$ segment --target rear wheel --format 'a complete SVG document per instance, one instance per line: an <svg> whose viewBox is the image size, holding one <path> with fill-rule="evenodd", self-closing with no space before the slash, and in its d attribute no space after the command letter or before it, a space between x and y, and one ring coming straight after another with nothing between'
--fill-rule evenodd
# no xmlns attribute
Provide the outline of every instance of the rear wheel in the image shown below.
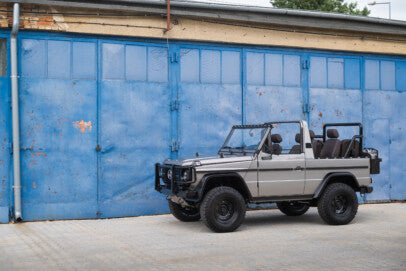
<svg viewBox="0 0 406 271"><path fill-rule="evenodd" d="M171 201L172 200L168 200L168 203L170 211L173 216L179 220L183 222L189 222L198 221L200 218L199 208L189 207L183 207L180 205Z"/></svg>
<svg viewBox="0 0 406 271"><path fill-rule="evenodd" d="M238 228L244 220L246 211L246 206L245 201L241 194L236 190L230 187L216 187L209 191L206 195L201 205L200 211L202 219L208 228L215 232L231 232Z"/></svg>
<svg viewBox="0 0 406 271"><path fill-rule="evenodd" d="M278 209L283 213L289 216L298 216L302 215L307 212L309 208L309 204L305 203L297 202L278 202L277 205Z"/></svg>
<svg viewBox="0 0 406 271"><path fill-rule="evenodd" d="M355 192L353 188L343 183L334 183L327 186L327 187L321 196L318 201L318 210L319 214L323 220L327 223L331 225L342 225L347 224L352 221L355 216L357 212L358 206L358 200Z"/></svg>

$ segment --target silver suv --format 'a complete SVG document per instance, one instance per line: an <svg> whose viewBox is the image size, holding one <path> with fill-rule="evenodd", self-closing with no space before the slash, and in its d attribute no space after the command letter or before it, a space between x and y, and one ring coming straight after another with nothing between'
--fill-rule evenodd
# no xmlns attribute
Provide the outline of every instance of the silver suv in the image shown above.
<svg viewBox="0 0 406 271"><path fill-rule="evenodd" d="M381 160L378 156L378 151L371 148L363 150L363 129L360 123L344 123L324 124L322 135L316 135L309 129L306 121L295 121L273 122L257 125L234 125L216 157L200 157L197 153L195 158L182 160L168 159L162 164L156 164L155 189L167 196L171 213L181 221L196 221L200 219L214 232L230 232L238 228L244 220L247 204L275 203L281 212L289 216L298 216L304 214L311 206L317 206L319 214L326 223L334 225L348 224L355 217L358 207L357 191L363 194L372 192L372 180L370 174L378 174ZM343 130L348 139L339 140L339 131Z"/></svg>

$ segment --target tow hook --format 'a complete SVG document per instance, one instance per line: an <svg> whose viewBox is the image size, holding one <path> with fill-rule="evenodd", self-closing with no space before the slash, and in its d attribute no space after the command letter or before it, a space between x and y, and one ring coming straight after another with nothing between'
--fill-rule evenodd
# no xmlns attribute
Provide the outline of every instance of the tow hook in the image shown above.
<svg viewBox="0 0 406 271"><path fill-rule="evenodd" d="M193 207L193 206L187 203L184 199L177 196L171 195L167 197L167 199L172 201L173 202L182 206L183 207Z"/></svg>

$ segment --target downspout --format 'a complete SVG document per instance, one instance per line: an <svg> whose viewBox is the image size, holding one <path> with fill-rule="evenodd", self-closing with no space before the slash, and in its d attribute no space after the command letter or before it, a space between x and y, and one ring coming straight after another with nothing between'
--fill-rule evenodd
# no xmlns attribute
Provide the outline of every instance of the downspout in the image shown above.
<svg viewBox="0 0 406 271"><path fill-rule="evenodd" d="M15 3L13 7L13 22L10 41L11 76L11 88L12 110L12 126L13 148L13 167L14 183L13 187L14 191L14 220L18 222L22 221L21 202L21 187L20 164L20 147L19 114L19 102L18 79L17 52L17 37L19 29L19 11L20 7L18 3Z"/></svg>

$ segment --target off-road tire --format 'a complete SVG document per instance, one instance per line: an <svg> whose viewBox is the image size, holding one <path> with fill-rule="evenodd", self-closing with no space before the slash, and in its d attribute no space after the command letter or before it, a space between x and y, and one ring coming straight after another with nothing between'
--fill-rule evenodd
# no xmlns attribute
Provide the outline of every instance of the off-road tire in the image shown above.
<svg viewBox="0 0 406 271"><path fill-rule="evenodd" d="M244 199L238 191L230 187L216 187L209 191L204 198L200 208L200 212L202 220L208 228L215 232L231 232L237 229L242 223L245 217L246 209L246 204Z"/></svg>
<svg viewBox="0 0 406 271"><path fill-rule="evenodd" d="M353 188L343 183L334 183L329 185L328 185L318 200L318 212L321 217L327 224L334 225L343 225L347 224L352 221L355 216L357 212L358 206L358 200L355 192Z"/></svg>
<svg viewBox="0 0 406 271"><path fill-rule="evenodd" d="M173 202L170 200L168 200L168 203L170 211L173 216L179 220L183 222L189 222L198 221L200 218L200 213L198 208L185 208L178 204Z"/></svg>
<svg viewBox="0 0 406 271"><path fill-rule="evenodd" d="M308 205L310 204L295 202L278 202L277 205L278 209L283 213L288 216L298 216L302 215L307 212L310 206Z"/></svg>

